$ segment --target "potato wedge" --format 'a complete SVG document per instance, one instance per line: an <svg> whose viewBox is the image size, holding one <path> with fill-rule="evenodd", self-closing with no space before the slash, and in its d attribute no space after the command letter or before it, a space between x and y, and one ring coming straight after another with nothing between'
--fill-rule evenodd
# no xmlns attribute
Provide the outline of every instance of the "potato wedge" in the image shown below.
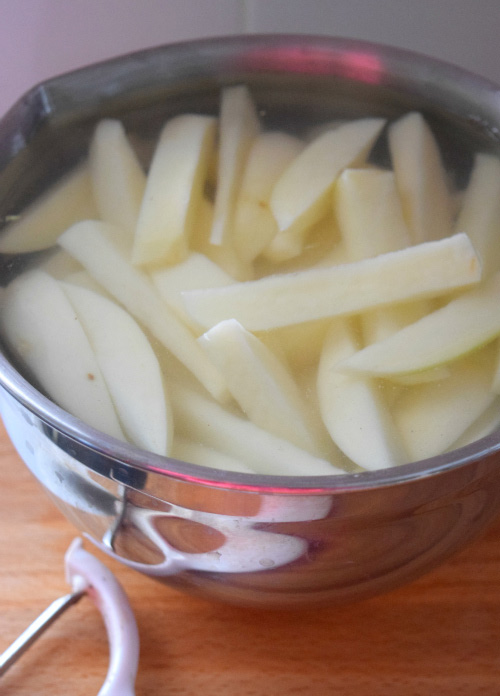
<svg viewBox="0 0 500 696"><path fill-rule="evenodd" d="M91 290L68 283L62 283L63 289L88 337L123 429L130 441L139 447L160 455L168 455L172 445L173 425L171 410L158 361L145 335L129 313L114 303Z"/></svg>
<svg viewBox="0 0 500 696"><path fill-rule="evenodd" d="M56 183L45 193L19 214L2 232L0 239L0 253L8 254L27 253L49 248L55 245L60 234L71 225L81 220L98 217L96 206L94 201L89 170L87 164L83 164L69 173Z"/></svg>
<svg viewBox="0 0 500 696"><path fill-rule="evenodd" d="M270 432L311 453L318 454L318 449L308 425L307 411L297 385L289 372L273 352L260 340L241 326L236 320L230 319L217 324L199 338L199 343L224 377L229 389L235 400L251 422Z"/></svg>
<svg viewBox="0 0 500 696"><path fill-rule="evenodd" d="M409 302L376 308L364 313L361 319L363 337L365 345L369 345L386 339L393 334L396 333L405 327L419 320L433 311L434 307L431 299L421 299Z"/></svg>
<svg viewBox="0 0 500 696"><path fill-rule="evenodd" d="M355 261L408 247L411 243L410 233L404 219L400 201L397 191L393 172L374 169L346 169L338 178L334 188L334 209L349 259Z"/></svg>
<svg viewBox="0 0 500 696"><path fill-rule="evenodd" d="M8 286L2 299L1 326L3 335L9 348L19 362L27 368L36 381L56 403L91 426L120 440L126 440L117 418L116 412L93 350L72 306L58 281L42 271L34 270L21 275Z"/></svg>
<svg viewBox="0 0 500 696"><path fill-rule="evenodd" d="M212 244L210 241L210 234L214 212L214 206L212 202L205 197L203 197L200 205L198 217L190 243L190 249L204 255L224 272L228 274L238 281L245 281L253 279L255 276L253 265L249 262L241 259L236 252L233 246L228 243L220 244Z"/></svg>
<svg viewBox="0 0 500 696"><path fill-rule="evenodd" d="M374 169L347 169L340 176L334 188L334 209L348 257L351 262L406 248L411 244L410 232L405 222L393 172ZM430 312L429 300L418 300L405 304L378 308L364 313L361 318L362 331L365 342L369 344L383 339Z"/></svg>
<svg viewBox="0 0 500 696"><path fill-rule="evenodd" d="M229 398L225 382L185 325L159 296L149 278L130 263L112 243L106 233L110 226L97 221L86 221L73 226L60 237L59 244L79 261L97 281L141 323L197 377L210 393L223 401Z"/></svg>
<svg viewBox="0 0 500 696"><path fill-rule="evenodd" d="M254 260L272 240L278 231L278 226L269 206L269 200L275 183L284 170L290 163L304 148L304 143L297 138L279 131L260 133L254 140L250 150L236 204L234 221L233 242L235 250L242 260L249 262Z"/></svg>
<svg viewBox="0 0 500 696"><path fill-rule="evenodd" d="M113 119L103 119L97 124L89 150L89 169L91 178L93 195L95 200L99 219L117 226L122 229L130 245L132 244L140 208L146 184L146 177L137 157L127 138L124 127L120 121Z"/></svg>
<svg viewBox="0 0 500 696"><path fill-rule="evenodd" d="M437 455L447 450L486 410L494 402L496 395L490 390L491 378L491 361L467 359L454 365L450 376L438 382L433 382L407 389L394 406L394 417L412 462Z"/></svg>
<svg viewBox="0 0 500 696"><path fill-rule="evenodd" d="M454 441L447 451L455 450L473 443L494 432L500 425L500 399L497 397L487 409L470 425L456 441Z"/></svg>
<svg viewBox="0 0 500 696"><path fill-rule="evenodd" d="M403 444L381 392L374 380L340 372L337 368L338 364L357 351L359 347L353 332L346 320L340 319L333 322L325 341L318 368L317 386L321 416L335 444L356 464L364 469L370 470L383 469L404 463L409 460Z"/></svg>
<svg viewBox="0 0 500 696"><path fill-rule="evenodd" d="M172 118L163 129L154 153L138 218L131 260L137 265L175 263L186 258L190 237L203 194L203 187L214 143L216 123L213 117L191 114Z"/></svg>
<svg viewBox="0 0 500 696"><path fill-rule="evenodd" d="M420 113L413 112L404 116L390 126L388 133L389 145L398 190L401 198L404 214L415 244L449 236L452 232L452 215L453 205L438 145L430 128Z"/></svg>
<svg viewBox="0 0 500 696"><path fill-rule="evenodd" d="M237 415L191 387L177 383L172 383L172 401L176 429L183 435L243 462L257 473L273 475L300 475L309 476L339 474L345 473L342 469L301 449L257 426L246 419Z"/></svg>
<svg viewBox="0 0 500 696"><path fill-rule="evenodd" d="M210 238L211 244L217 245L226 244L231 237L231 229L234 217L236 200L241 182L245 165L252 142L259 132L260 126L255 106L248 88L244 84L225 88L222 93L220 110L218 170L214 214Z"/></svg>
<svg viewBox="0 0 500 696"><path fill-rule="evenodd" d="M478 287L464 293L446 305L396 333L385 340L364 348L342 363L342 369L346 371L383 376L388 376L425 370L449 362L467 354L495 339L500 333L500 272Z"/></svg>
<svg viewBox="0 0 500 696"><path fill-rule="evenodd" d="M60 280L65 278L69 275L78 272L82 270L82 266L70 255L62 249L55 247L54 252L48 258L38 265L38 270L42 270L50 275L54 278Z"/></svg>
<svg viewBox="0 0 500 696"><path fill-rule="evenodd" d="M89 274L87 270L83 268L79 270L68 274L63 278L59 280L69 283L78 287L83 287L109 299L111 299L111 297L107 291Z"/></svg>
<svg viewBox="0 0 500 696"><path fill-rule="evenodd" d="M384 119L364 119L346 124L334 130L328 131L309 144L289 165L275 184L270 200L270 205L280 230L266 249L266 256L276 261L294 257L302 252L306 231L327 213L330 203L330 195L337 177L344 168L364 161L385 123Z"/></svg>
<svg viewBox="0 0 500 696"><path fill-rule="evenodd" d="M332 320L327 318L282 327L272 330L260 332L258 336L270 349L282 354L286 362L295 374L299 373L306 367L318 362L324 340Z"/></svg>
<svg viewBox="0 0 500 696"><path fill-rule="evenodd" d="M203 333L203 329L191 319L185 310L181 292L187 290L220 287L233 284L236 280L219 266L204 255L196 252L191 252L185 261L175 265L153 271L149 274L156 289L164 301L177 312L180 318L191 328L194 333Z"/></svg>
<svg viewBox="0 0 500 696"><path fill-rule="evenodd" d="M470 181L465 193L460 214L455 225L456 230L468 234L481 260L483 268L483 276L487 277L500 270L500 246L499 242L500 228L500 162L497 157L480 153L476 158Z"/></svg>

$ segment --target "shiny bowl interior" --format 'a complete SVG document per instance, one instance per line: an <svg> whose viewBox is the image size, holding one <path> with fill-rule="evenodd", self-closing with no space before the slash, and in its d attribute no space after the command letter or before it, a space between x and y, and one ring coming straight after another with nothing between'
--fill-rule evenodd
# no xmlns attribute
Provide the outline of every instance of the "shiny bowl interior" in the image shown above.
<svg viewBox="0 0 500 696"><path fill-rule="evenodd" d="M144 144L154 139L166 118L182 112L217 113L221 86L239 83L249 84L265 128L276 126L300 133L304 122L311 126L336 118L379 116L394 118L413 109L423 113L437 134L446 164L460 187L466 183L475 151L500 151L500 88L457 68L431 59L398 50L349 40L317 37L267 35L214 39L162 47L122 57L49 80L28 92L0 122L0 216L2 220L22 208L85 155L94 126L103 117L121 118L130 134ZM294 499L301 496L331 496L343 516L355 515L361 525L364 493L367 507L391 508L394 519L404 516L403 507L423 510L432 503L437 510L439 498L498 484L495 465L500 446L500 432L454 452L389 470L319 477L290 477L229 473L153 455L115 440L85 425L51 402L24 378L5 355L0 355L0 382L7 405L2 411L10 434L25 460L30 458L18 436L9 429L10 409L18 410L45 438L99 476L156 501L172 503L166 480L193 488L210 498L214 491ZM500 507L499 496L494 495L468 533L463 530L444 548L413 568L386 582L373 582L367 592L344 590L328 594L327 584L315 593L327 601L345 600L380 591L421 573L478 533ZM266 603L255 588L226 597L216 586L223 584L212 576L202 594L245 603ZM22 257L0 257L0 275L3 285L38 258L37 254ZM95 537L104 535L67 509L65 501L39 476L49 492L74 522ZM295 591L290 603L310 603L313 593ZM388 154L381 148L374 154L378 162L388 162ZM178 574L170 573L170 582L183 587ZM225 513L213 503L209 514ZM183 583L196 592L200 582ZM149 154L147 144L143 149L145 162ZM356 501L352 512L348 500Z"/></svg>

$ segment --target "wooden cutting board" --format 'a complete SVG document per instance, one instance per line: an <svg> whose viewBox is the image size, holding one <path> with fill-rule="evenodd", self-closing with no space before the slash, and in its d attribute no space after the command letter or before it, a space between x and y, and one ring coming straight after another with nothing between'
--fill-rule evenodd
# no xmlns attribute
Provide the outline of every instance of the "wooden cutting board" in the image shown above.
<svg viewBox="0 0 500 696"><path fill-rule="evenodd" d="M138 622L141 639L141 654L136 696L300 696L305 695L370 696L498 696L500 691L500 520L480 540L434 572L408 586L378 598L342 608L286 612L266 612L222 606L183 595L118 565L96 552L118 576L130 598ZM46 497L17 456L0 427L0 653L51 601L67 592L62 561L64 552L76 533ZM85 597L59 620L0 680L1 696L88 696L97 694L107 670L108 646L100 614Z"/></svg>

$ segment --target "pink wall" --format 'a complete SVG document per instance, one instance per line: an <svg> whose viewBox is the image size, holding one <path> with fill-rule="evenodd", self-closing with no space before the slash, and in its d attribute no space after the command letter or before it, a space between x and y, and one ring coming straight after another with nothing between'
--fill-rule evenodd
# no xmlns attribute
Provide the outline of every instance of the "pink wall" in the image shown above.
<svg viewBox="0 0 500 696"><path fill-rule="evenodd" d="M101 59L154 45L203 36L250 32L291 32L324 33L382 42L430 54L458 64L500 82L500 60L497 40L500 35L500 0L0 0L0 115L30 86L51 76Z"/></svg>

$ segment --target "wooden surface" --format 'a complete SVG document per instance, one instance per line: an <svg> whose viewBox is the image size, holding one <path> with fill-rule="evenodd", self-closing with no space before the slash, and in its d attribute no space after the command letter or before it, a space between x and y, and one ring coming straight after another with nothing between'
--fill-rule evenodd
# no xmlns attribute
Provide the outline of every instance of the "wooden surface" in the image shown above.
<svg viewBox="0 0 500 696"><path fill-rule="evenodd" d="M386 696L499 696L500 682L500 520L480 540L428 576L385 596L342 608L301 611L296 613L251 611L193 599L143 577L106 559L126 589L136 614L141 637L140 667L136 688L137 696L281 696L285 695ZM62 563L64 553L76 531L61 516L20 461L1 428L0 441L0 653L54 599L67 592ZM62 617L0 681L1 696L96 695L107 671L108 643L100 615L86 598Z"/></svg>

